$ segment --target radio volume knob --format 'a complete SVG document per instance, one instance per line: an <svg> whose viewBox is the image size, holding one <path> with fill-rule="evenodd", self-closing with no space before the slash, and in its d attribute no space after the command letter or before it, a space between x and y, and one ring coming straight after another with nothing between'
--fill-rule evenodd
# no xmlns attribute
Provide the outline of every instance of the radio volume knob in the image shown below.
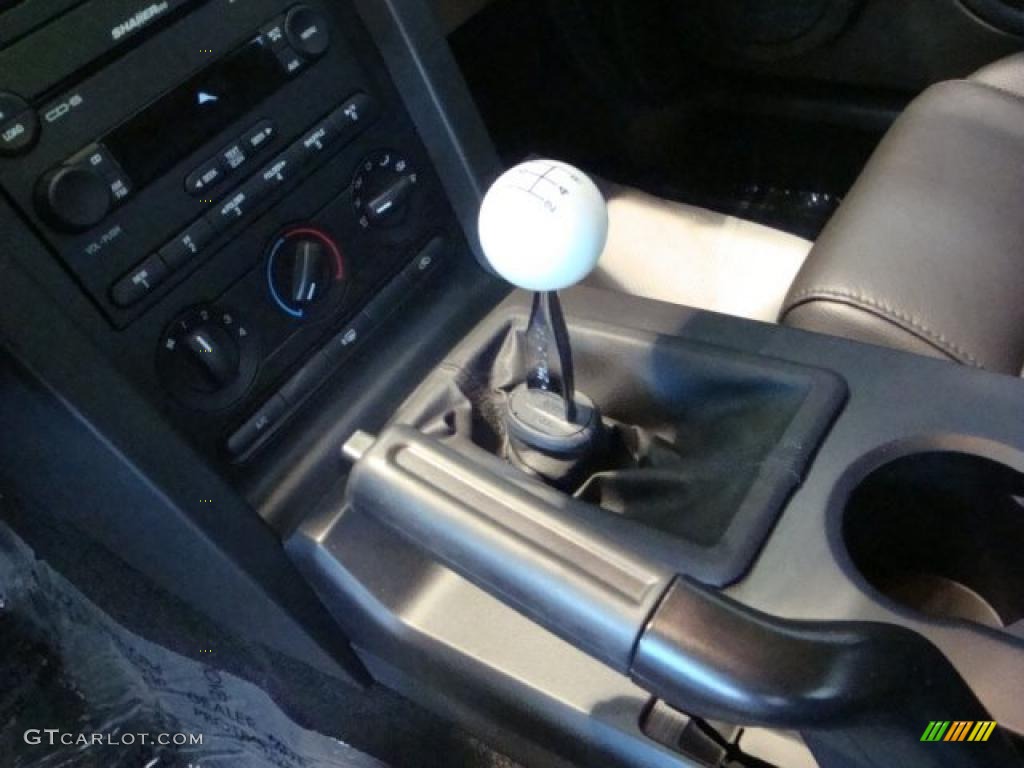
<svg viewBox="0 0 1024 768"><path fill-rule="evenodd" d="M57 168L47 173L39 181L36 191L36 202L40 215L55 227L68 232L80 232L90 229L104 219L112 207L110 184L99 171L84 165L71 165Z"/></svg>

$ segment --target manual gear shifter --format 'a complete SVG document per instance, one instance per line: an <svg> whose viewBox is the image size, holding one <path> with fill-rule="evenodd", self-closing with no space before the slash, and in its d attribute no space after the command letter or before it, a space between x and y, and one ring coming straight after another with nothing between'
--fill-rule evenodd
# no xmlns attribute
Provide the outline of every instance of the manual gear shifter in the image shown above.
<svg viewBox="0 0 1024 768"><path fill-rule="evenodd" d="M526 383L511 394L506 419L513 455L526 467L558 484L590 455L600 434L601 419L590 400L576 392L570 341L557 292L584 280L598 264L608 236L608 216L606 202L595 184L583 172L558 161L536 160L519 165L502 175L489 190L482 205L479 222L480 237L486 258L497 273L516 287L536 292L526 337L527 349Z"/></svg>

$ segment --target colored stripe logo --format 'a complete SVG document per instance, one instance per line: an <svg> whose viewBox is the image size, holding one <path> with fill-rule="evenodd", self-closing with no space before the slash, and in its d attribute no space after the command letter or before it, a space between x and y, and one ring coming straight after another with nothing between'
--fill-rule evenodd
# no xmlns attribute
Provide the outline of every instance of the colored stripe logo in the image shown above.
<svg viewBox="0 0 1024 768"><path fill-rule="evenodd" d="M993 721L931 721L921 738L921 742L985 742L989 740L997 724Z"/></svg>

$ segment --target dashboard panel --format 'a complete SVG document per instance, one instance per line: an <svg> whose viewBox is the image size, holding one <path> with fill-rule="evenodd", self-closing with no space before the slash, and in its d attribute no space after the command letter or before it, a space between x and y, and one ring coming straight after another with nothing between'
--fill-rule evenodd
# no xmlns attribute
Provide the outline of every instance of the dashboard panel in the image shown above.
<svg viewBox="0 0 1024 768"><path fill-rule="evenodd" d="M0 70L0 188L101 317L93 340L124 376L203 452L219 463L243 463L263 447L401 302L414 295L421 279L469 252L432 163L357 15L347 5L319 0L89 0L28 0L0 9Z"/></svg>

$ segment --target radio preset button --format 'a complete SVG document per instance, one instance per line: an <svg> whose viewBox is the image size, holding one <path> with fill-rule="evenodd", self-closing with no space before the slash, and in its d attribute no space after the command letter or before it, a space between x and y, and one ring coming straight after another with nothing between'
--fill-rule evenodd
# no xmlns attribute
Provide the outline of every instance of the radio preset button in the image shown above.
<svg viewBox="0 0 1024 768"><path fill-rule="evenodd" d="M260 181L268 194L276 187L282 186L291 180L298 174L301 164L300 154L293 147L273 160L253 178Z"/></svg>
<svg viewBox="0 0 1024 768"><path fill-rule="evenodd" d="M327 151L337 140L338 136L337 132L327 120L325 120L306 133L291 148L300 156L303 163L311 161Z"/></svg>
<svg viewBox="0 0 1024 768"><path fill-rule="evenodd" d="M258 173L249 179L239 190L246 195L247 201L247 205L245 215L249 215L254 207L269 197L278 183L274 176L267 176L264 174L273 169L268 167L267 171Z"/></svg>
<svg viewBox="0 0 1024 768"><path fill-rule="evenodd" d="M271 120L264 120L244 135L241 141L242 145L249 151L253 153L257 153L264 150L272 141L277 134L276 126Z"/></svg>
<svg viewBox="0 0 1024 768"><path fill-rule="evenodd" d="M221 164L220 158L215 158L208 161L194 171L186 178L185 187L188 194L195 197L201 197L207 195L210 188L214 187L223 181L227 174Z"/></svg>
<svg viewBox="0 0 1024 768"><path fill-rule="evenodd" d="M375 113L375 103L365 94L357 94L331 113L327 121L328 125L341 137L347 137L359 132L371 121Z"/></svg>
<svg viewBox="0 0 1024 768"><path fill-rule="evenodd" d="M157 288L168 275L168 270L159 256L155 254L149 257L112 287L111 294L114 303L123 308L129 307L139 302Z"/></svg>
<svg viewBox="0 0 1024 768"><path fill-rule="evenodd" d="M287 14L285 22L285 32L289 44L304 57L315 58L322 56L327 50L329 46L329 36L327 20L319 13L306 5L299 5L291 9Z"/></svg>
<svg viewBox="0 0 1024 768"><path fill-rule="evenodd" d="M182 266L200 253L202 249L212 241L215 235L213 228L205 219L199 219L160 249L159 255L168 267L173 270Z"/></svg>
<svg viewBox="0 0 1024 768"><path fill-rule="evenodd" d="M205 218L216 232L223 231L247 215L256 201L251 198L252 190L247 188L250 184L240 188L233 194L218 202L212 211L207 213Z"/></svg>

